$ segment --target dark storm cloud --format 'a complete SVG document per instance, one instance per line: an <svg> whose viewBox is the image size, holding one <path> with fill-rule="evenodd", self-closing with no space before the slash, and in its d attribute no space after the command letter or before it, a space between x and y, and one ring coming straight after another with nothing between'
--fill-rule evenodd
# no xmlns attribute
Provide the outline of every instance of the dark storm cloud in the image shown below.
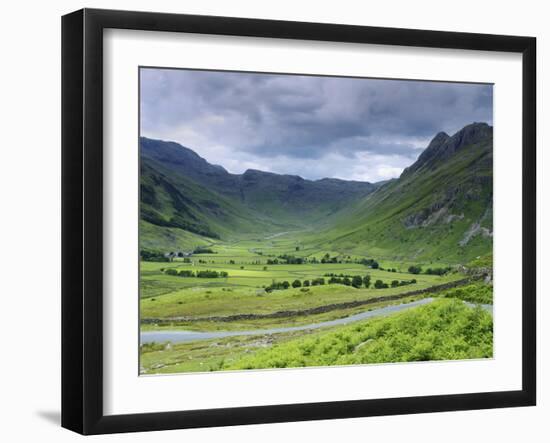
<svg viewBox="0 0 550 443"><path fill-rule="evenodd" d="M433 82L235 73L177 70L141 69L141 127L143 135L177 141L195 150L212 162L221 164L234 172L250 166L282 173L295 173L314 178L325 175L345 178L353 174L345 161L339 162L336 158L370 162L373 173L361 172L358 178L387 178L374 172L377 167L393 175L412 162L438 131L454 132L472 121L485 121L492 125L492 86L483 85ZM330 158L333 164L329 170L304 166L311 161ZM335 170L341 164L346 170Z"/></svg>

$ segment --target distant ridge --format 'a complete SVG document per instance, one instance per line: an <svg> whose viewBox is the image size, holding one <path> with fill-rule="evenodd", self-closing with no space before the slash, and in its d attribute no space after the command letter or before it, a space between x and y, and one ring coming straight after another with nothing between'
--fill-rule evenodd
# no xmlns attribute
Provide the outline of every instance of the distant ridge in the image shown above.
<svg viewBox="0 0 550 443"><path fill-rule="evenodd" d="M190 149L173 142L169 142L141 137L140 141L142 161L159 164L171 173L184 177L224 197L236 200L263 216L276 218L282 222L300 226L305 223L315 223L336 212L352 202L362 198L377 189L377 185L368 182L350 181L328 178L317 180L310 180L294 175L280 174L252 169L248 169L242 174L232 174L220 166L214 166Z"/></svg>
<svg viewBox="0 0 550 443"><path fill-rule="evenodd" d="M232 174L220 166L211 164L192 150L176 143L144 138L140 138L141 180L141 214L143 238L147 246L164 245L195 245L218 238L225 239L256 233L263 235L269 232L302 231L304 248L403 260L430 260L458 263L492 252L492 204L493 128L485 123L471 123L452 135L438 132L415 162L397 178L374 184L330 178L310 180L294 175L286 175L250 169L241 174Z"/></svg>

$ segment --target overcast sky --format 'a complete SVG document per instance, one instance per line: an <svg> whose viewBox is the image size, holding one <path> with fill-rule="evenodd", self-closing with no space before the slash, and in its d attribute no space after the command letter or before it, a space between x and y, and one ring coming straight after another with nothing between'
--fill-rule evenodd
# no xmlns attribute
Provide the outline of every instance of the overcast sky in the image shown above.
<svg viewBox="0 0 550 443"><path fill-rule="evenodd" d="M450 135L473 121L492 123L493 94L491 85L369 79L197 71L147 68L141 70L141 135L152 138L175 141L193 150L213 164L220 164L232 173L241 173L250 168L317 179L327 177L374 182L398 176L405 167L411 165L437 132L444 131Z"/></svg>

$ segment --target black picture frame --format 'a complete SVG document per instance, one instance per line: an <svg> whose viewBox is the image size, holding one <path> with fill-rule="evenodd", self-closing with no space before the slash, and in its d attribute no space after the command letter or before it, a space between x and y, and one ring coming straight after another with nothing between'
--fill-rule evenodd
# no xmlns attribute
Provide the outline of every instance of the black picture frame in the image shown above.
<svg viewBox="0 0 550 443"><path fill-rule="evenodd" d="M525 37L417 30L206 16L84 9L63 16L62 21L62 426L82 434L94 434L328 419L536 405L536 38ZM103 173L103 88L103 31L108 28L324 41L507 52L522 54L523 74L522 145L523 163L522 352L522 390L476 393L298 404L289 404L122 415L103 415L103 301L102 297L103 239L102 181Z"/></svg>

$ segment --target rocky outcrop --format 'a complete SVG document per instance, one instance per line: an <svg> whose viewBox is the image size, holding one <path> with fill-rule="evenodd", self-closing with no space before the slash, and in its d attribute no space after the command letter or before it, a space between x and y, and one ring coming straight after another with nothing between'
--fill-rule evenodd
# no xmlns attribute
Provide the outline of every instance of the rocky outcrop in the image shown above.
<svg viewBox="0 0 550 443"><path fill-rule="evenodd" d="M488 138L492 138L493 128L485 123L473 123L466 126L452 136L450 136L444 132L438 133L432 140L428 146L422 153L414 164L404 170L402 177L413 173L424 167L432 167L436 164L450 157L456 152L464 147L476 144Z"/></svg>

